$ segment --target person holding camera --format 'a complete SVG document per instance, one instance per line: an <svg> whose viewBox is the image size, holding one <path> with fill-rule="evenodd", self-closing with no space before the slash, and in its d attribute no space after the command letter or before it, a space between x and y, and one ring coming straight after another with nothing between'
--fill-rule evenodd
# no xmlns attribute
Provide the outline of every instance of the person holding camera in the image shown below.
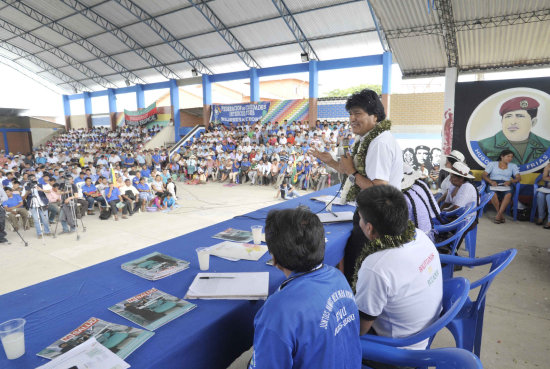
<svg viewBox="0 0 550 369"><path fill-rule="evenodd" d="M0 206L0 243L4 243L9 241L6 238L7 233L5 231L5 223L6 211L3 206ZM8 200L8 197L3 188L0 185L0 203L3 203Z"/></svg>
<svg viewBox="0 0 550 369"><path fill-rule="evenodd" d="M29 175L29 182L24 186L23 197L26 202L26 207L30 212L33 219L38 238L42 237L42 232L45 235L51 235L49 226L48 209L48 205L49 201L44 191L37 181L35 175Z"/></svg>
<svg viewBox="0 0 550 369"><path fill-rule="evenodd" d="M77 186L73 184L73 179L70 173L66 173L64 177L63 176L64 182L59 187L59 192L61 195L61 208L59 217L59 221L61 224L63 229L62 233L73 233L76 229L77 206L78 194Z"/></svg>

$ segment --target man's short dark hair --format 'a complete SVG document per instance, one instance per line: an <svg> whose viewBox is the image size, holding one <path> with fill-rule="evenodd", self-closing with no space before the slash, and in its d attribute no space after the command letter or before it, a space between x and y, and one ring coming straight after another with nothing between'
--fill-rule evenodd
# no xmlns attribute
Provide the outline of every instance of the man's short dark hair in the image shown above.
<svg viewBox="0 0 550 369"><path fill-rule="evenodd" d="M406 229L408 221L408 207L405 198L401 191L394 187L389 185L371 186L360 192L357 198L358 210L365 224L370 223L379 235L389 235L393 236L402 234Z"/></svg>
<svg viewBox="0 0 550 369"><path fill-rule="evenodd" d="M266 221L266 242L269 250L278 264L285 268L295 272L305 272L310 270L323 262L325 247L325 237L323 225L317 216L307 209L296 208L298 209L273 210L269 212Z"/></svg>
<svg viewBox="0 0 550 369"><path fill-rule="evenodd" d="M377 122L383 121L386 117L384 107L378 95L375 91L368 89L364 89L360 91L353 94L348 98L346 102L345 109L349 112L353 108L361 108L370 115L377 115Z"/></svg>

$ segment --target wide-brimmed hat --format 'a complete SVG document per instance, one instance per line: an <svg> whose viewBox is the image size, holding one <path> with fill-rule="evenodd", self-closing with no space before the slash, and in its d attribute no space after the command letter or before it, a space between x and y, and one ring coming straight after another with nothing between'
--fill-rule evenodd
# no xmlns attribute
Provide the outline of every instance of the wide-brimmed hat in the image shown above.
<svg viewBox="0 0 550 369"><path fill-rule="evenodd" d="M449 155L446 155L447 158L452 158L459 162L463 162L465 161L465 157L460 151L456 150L452 150Z"/></svg>
<svg viewBox="0 0 550 369"><path fill-rule="evenodd" d="M457 175L465 178L469 178L471 179L475 178L473 175L469 174L470 170L470 169L465 163L457 161L453 164L452 168L443 168L442 170L449 172L449 173Z"/></svg>
<svg viewBox="0 0 550 369"><path fill-rule="evenodd" d="M403 168L403 179L401 185L401 189L406 189L412 186L417 179L418 179L420 175L419 172L415 171L414 170L410 165L404 163Z"/></svg>

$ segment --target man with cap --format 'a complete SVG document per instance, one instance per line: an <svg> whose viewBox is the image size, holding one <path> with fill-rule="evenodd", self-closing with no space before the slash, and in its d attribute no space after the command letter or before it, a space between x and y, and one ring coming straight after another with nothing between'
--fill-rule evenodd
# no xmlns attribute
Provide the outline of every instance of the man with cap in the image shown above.
<svg viewBox="0 0 550 369"><path fill-rule="evenodd" d="M550 146L550 141L543 138L531 132L532 127L537 123L537 114L540 103L533 98L525 96L520 96L508 100L501 105L499 112L503 129L493 136L483 139L478 142L480 148L486 156L493 160L497 160L502 150L507 149L511 150L514 155L513 163L519 165L529 163L539 158L547 151Z"/></svg>

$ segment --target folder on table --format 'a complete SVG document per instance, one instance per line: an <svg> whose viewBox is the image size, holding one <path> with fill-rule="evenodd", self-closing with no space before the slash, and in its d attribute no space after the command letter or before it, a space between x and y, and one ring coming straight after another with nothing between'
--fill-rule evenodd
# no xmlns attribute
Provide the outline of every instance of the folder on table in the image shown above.
<svg viewBox="0 0 550 369"><path fill-rule="evenodd" d="M244 272L242 273L198 273L188 290L185 298L190 299L224 299L255 300L266 299L269 292L269 272Z"/></svg>

